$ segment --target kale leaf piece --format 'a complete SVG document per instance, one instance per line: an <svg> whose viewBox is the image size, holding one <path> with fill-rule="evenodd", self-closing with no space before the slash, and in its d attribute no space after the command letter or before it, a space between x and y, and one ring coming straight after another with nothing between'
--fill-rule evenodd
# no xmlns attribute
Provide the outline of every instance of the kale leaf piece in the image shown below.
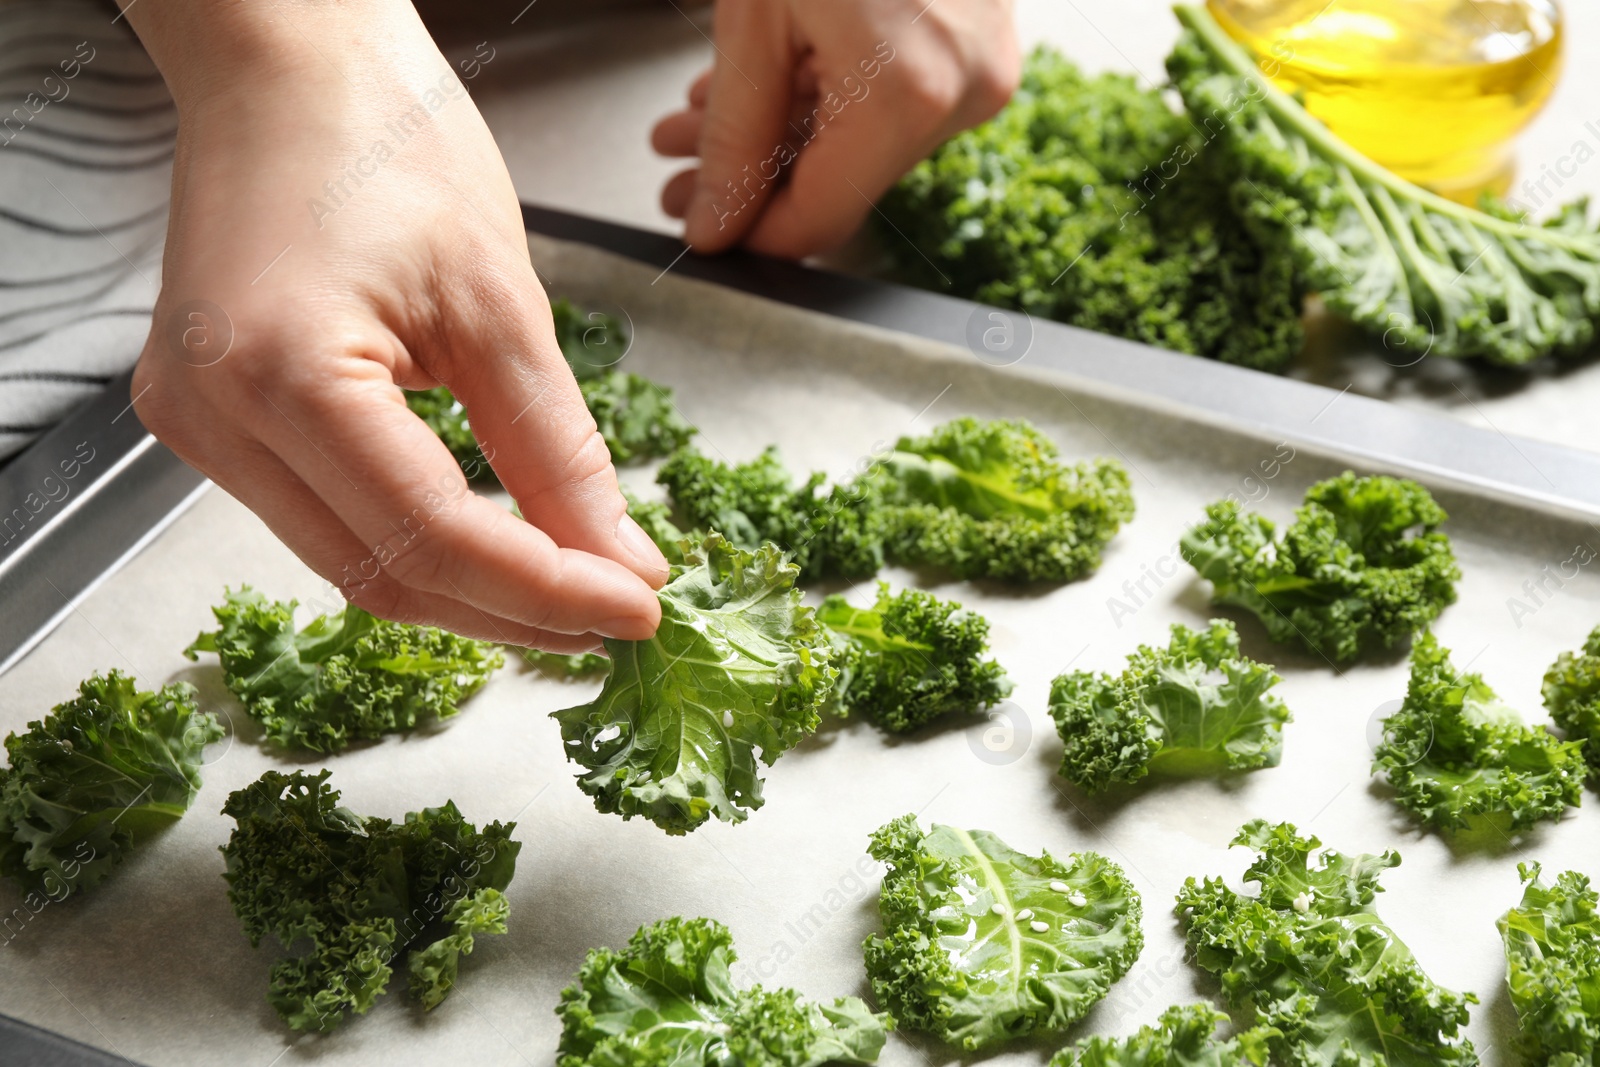
<svg viewBox="0 0 1600 1067"><path fill-rule="evenodd" d="M1027 60L1019 90L996 118L951 139L915 168L883 199L883 246L904 274L919 285L1175 350L1270 370L1282 366L1301 346L1300 291L1287 236L1252 233L1228 196L1228 176L1194 125L1168 107L1159 89L1141 90L1127 74L1088 76L1056 52L1040 49Z"/></svg>
<svg viewBox="0 0 1600 1067"><path fill-rule="evenodd" d="M218 653L227 685L276 745L336 753L354 742L414 728L421 720L450 718L505 660L492 644L453 635L437 628L381 620L351 604L336 614L318 616L297 632L292 622L296 601L271 602L246 585L237 592L225 591L225 603L212 609L220 629L199 635L184 653L192 660L201 652Z"/></svg>
<svg viewBox="0 0 1600 1067"><path fill-rule="evenodd" d="M736 957L727 928L712 920L674 917L639 928L624 950L591 949L574 983L563 991L556 1012L563 1026L556 1067L640 1067L669 1064L673 1067L815 1067L831 1063L874 1064L886 1040L886 1020L855 997L839 998L830 1004L806 1000L790 989L735 989L729 971Z"/></svg>
<svg viewBox="0 0 1600 1067"><path fill-rule="evenodd" d="M770 764L814 730L837 675L830 639L794 586L798 571L772 544L747 552L714 533L689 551L659 593L663 619L654 637L643 641L605 640L612 667L600 695L591 702L556 712L568 757L585 769L577 781L600 811L647 818L672 835L689 832L711 817L738 823L764 803L757 761Z"/></svg>
<svg viewBox="0 0 1600 1067"><path fill-rule="evenodd" d="M669 459L657 476L690 526L716 530L744 548L770 540L791 554L808 578L872 575L884 562L941 568L960 578L992 578L1023 581L1063 581L1079 577L1099 566L1101 551L1135 509L1127 472L1116 460L1100 459L1074 465L1060 462L1055 445L1026 421L958 418L922 438L902 437L891 452L876 458L860 476L824 491L820 472L796 488L772 449L750 463L730 467L686 450Z"/></svg>
<svg viewBox="0 0 1600 1067"><path fill-rule="evenodd" d="M1281 727L1291 720L1288 708L1269 690L1281 680L1271 667L1242 656L1233 623L1215 619L1204 632L1174 624L1166 649L1141 646L1128 659L1128 666L1119 677L1082 671L1059 675L1052 684L1049 708L1065 747L1060 774L1091 794L1119 783L1135 783L1149 774L1206 775L1276 766L1281 758Z"/></svg>
<svg viewBox="0 0 1600 1067"><path fill-rule="evenodd" d="M1506 957L1511 1002L1517 1011L1524 1062L1552 1067L1584 1067L1600 1061L1600 922L1596 905L1600 902L1587 877L1572 870L1559 875L1553 887L1541 882L1539 864L1519 864L1524 890L1521 902L1498 920Z"/></svg>
<svg viewBox="0 0 1600 1067"><path fill-rule="evenodd" d="M10 767L0 768L0 874L15 879L26 892L57 900L103 881L140 839L182 817L200 789L204 748L225 734L214 715L197 711L194 689L186 684L168 685L155 692L138 690L132 677L113 671L83 680L76 698L55 707L44 719L30 722L26 732L9 734L4 742Z"/></svg>
<svg viewBox="0 0 1600 1067"><path fill-rule="evenodd" d="M1562 652L1544 676L1542 691L1543 701L1555 724L1571 739L1582 742L1591 777L1600 775L1600 626L1589 634L1581 652Z"/></svg>
<svg viewBox="0 0 1600 1067"><path fill-rule="evenodd" d="M1382 169L1335 137L1290 96L1277 88L1202 6L1179 6L1176 14L1188 29L1166 63L1194 123L1215 140L1210 157L1230 180L1231 194L1218 197L1265 248L1288 244L1304 286L1319 293L1325 303L1392 347L1421 356L1482 357L1500 364L1521 365L1545 355L1574 353L1592 345L1600 315L1600 233L1586 221L1587 204L1579 201L1541 225L1502 209L1479 211L1445 200Z"/></svg>
<svg viewBox="0 0 1600 1067"><path fill-rule="evenodd" d="M527 664L556 675L576 678L594 676L610 670L610 660L601 654L595 653L560 654L519 646L515 650Z"/></svg>
<svg viewBox="0 0 1600 1067"><path fill-rule="evenodd" d="M1122 463L1103 458L1073 465L1060 462L1056 445L1023 419L982 421L967 417L946 422L925 438L902 437L888 456L870 468L861 480L874 491L875 507L886 530L886 555L899 564L940 566L960 578L989 578L1023 581L1066 581L1097 569L1103 548L1134 512L1130 481Z"/></svg>
<svg viewBox="0 0 1600 1067"><path fill-rule="evenodd" d="M891 595L887 583L879 583L877 598L872 608L853 608L841 595L828 596L817 613L818 622L832 635L839 675L831 701L843 714L861 714L888 732L910 732L946 714L974 714L1006 697L1013 688L1002 667L987 656L988 620L960 605L914 589Z"/></svg>
<svg viewBox="0 0 1600 1067"><path fill-rule="evenodd" d="M1029 1034L1060 1032L1082 1017L1134 963L1143 945L1140 897L1119 867L1094 852L1036 857L1016 852L990 832L937 825L924 834L911 814L883 826L872 835L870 855L888 865L878 904L887 935L869 937L864 946L867 971L875 997L903 1027L929 1032L946 1042L972 1052Z"/></svg>
<svg viewBox="0 0 1600 1067"><path fill-rule="evenodd" d="M1396 802L1428 825L1444 831L1523 830L1542 820L1558 820L1568 807L1580 804L1585 770L1580 741L1562 742L1541 727L1530 727L1475 673L1458 673L1432 633L1423 634L1412 647L1410 679L1402 706L1383 722L1384 738L1374 751L1373 774L1382 772L1396 792Z"/></svg>
<svg viewBox="0 0 1600 1067"><path fill-rule="evenodd" d="M551 306L558 343L578 382L585 402L616 464L668 455L686 444L695 432L676 407L671 389L615 367L629 349L629 338L621 320L601 312L582 312L567 300L557 298ZM406 393L407 404L445 444L469 480L492 480L496 476L471 427L465 406L444 386Z"/></svg>
<svg viewBox="0 0 1600 1067"><path fill-rule="evenodd" d="M1218 1025L1227 1022L1228 1017L1205 1003L1171 1007L1163 1012L1157 1025L1141 1027L1134 1035L1124 1038L1090 1037L1060 1051L1049 1061L1049 1067L1264 1067L1268 1062L1267 1031L1259 1029L1248 1030L1223 1042L1214 1037Z"/></svg>
<svg viewBox="0 0 1600 1067"><path fill-rule="evenodd" d="M1313 868L1309 857L1321 844L1315 837L1301 838L1291 824L1247 823L1233 842L1259 853L1243 879L1258 884L1259 894L1250 897L1227 887L1222 879L1188 880L1177 896L1177 912L1185 923L1190 957L1219 978L1226 1003L1266 1032L1273 1062L1305 1067L1469 1067L1480 1062L1469 1040L1459 1036L1476 996L1451 992L1430 981L1411 952L1379 917L1373 904L1382 872L1401 863L1397 853L1347 856L1327 849Z"/></svg>
<svg viewBox="0 0 1600 1067"><path fill-rule="evenodd" d="M1455 583L1460 577L1448 536L1436 529L1448 517L1425 488L1415 482L1380 475L1360 477L1349 471L1310 487L1293 523L1277 539L1272 521L1244 510L1236 500L1221 500L1206 508L1207 520L1185 532L1179 546L1184 559L1213 585L1213 603L1244 608L1256 614L1274 641L1297 643L1336 662L1349 662L1371 646L1391 647L1426 627L1456 598Z"/></svg>
<svg viewBox="0 0 1600 1067"><path fill-rule="evenodd" d="M455 983L460 957L471 952L477 935L504 933L509 906L502 893L512 877L520 844L508 838L516 824L491 823L478 832L451 803L406 814L403 823L355 814L338 805L339 793L326 784L331 771L316 774L267 772L256 782L231 794L222 812L238 822L223 851L229 899L253 946L269 935L293 953L272 966L268 999L291 1029L325 1031L335 1028L350 1010L363 1015L386 989L397 957L406 952L411 993L428 1009L439 1004Z"/></svg>

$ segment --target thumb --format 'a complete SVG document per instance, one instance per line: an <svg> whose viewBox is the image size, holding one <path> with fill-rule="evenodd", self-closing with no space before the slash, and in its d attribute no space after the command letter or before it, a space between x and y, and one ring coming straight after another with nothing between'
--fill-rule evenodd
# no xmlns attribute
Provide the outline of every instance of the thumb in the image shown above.
<svg viewBox="0 0 1600 1067"><path fill-rule="evenodd" d="M700 252L720 252L738 243L760 217L778 176L796 57L786 5L764 0L719 0L715 8L714 33L717 56L707 88L705 117L700 131L698 179L685 216L685 242Z"/></svg>

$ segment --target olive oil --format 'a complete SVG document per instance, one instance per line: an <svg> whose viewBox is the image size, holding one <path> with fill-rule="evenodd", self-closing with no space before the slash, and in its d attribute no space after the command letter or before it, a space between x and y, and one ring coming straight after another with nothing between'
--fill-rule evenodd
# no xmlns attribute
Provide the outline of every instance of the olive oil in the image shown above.
<svg viewBox="0 0 1600 1067"><path fill-rule="evenodd" d="M1540 110L1554 88L1561 66L1563 23L1555 0L1207 0L1210 11L1233 37L1263 56L1277 59L1277 84L1302 96L1309 111L1355 149L1404 177L1453 198L1471 203L1482 189L1504 194L1513 176L1509 140Z"/></svg>

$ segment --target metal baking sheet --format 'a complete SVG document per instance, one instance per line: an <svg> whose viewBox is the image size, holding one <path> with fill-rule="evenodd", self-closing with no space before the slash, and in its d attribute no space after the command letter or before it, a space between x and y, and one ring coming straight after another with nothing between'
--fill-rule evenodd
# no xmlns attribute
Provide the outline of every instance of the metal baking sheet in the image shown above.
<svg viewBox="0 0 1600 1067"><path fill-rule="evenodd" d="M8 675L0 699L0 730L16 729L64 698L87 672L120 666L149 686L187 678L233 731L209 753L205 786L191 814L133 856L115 878L88 896L29 913L11 885L0 886L0 1012L152 1067L186 1064L549 1063L558 1037L552 1006L591 945L620 945L638 925L669 914L709 915L730 924L742 955L736 977L824 997L866 993L859 942L875 929L876 867L864 852L870 830L909 810L928 820L991 829L1021 850L1098 850L1123 865L1144 896L1146 946L1137 966L1071 1036L1129 1031L1170 1004L1215 995L1214 986L1184 960L1170 901L1186 875L1239 875L1248 859L1226 843L1246 818L1291 819L1343 851L1401 850L1406 863L1386 876L1382 910L1438 981L1482 996L1470 1030L1490 1064L1503 1064L1513 1028L1493 920L1518 897L1517 860L1597 871L1600 817L1586 809L1494 852L1462 854L1415 830L1366 774L1374 722L1404 693L1405 662L1399 657L1336 671L1319 659L1270 645L1244 620L1247 652L1278 664L1293 712L1282 767L1227 780L1155 785L1128 796L1089 800L1054 775L1060 751L1044 705L1050 678L1067 667L1115 670L1137 643L1162 641L1169 624L1210 618L1206 592L1176 556L1175 540L1208 501L1234 491L1285 519L1309 483L1351 466L1420 470L1439 490L1464 573L1459 599L1437 626L1441 639L1535 721L1542 670L1600 620L1600 591L1587 569L1563 565L1596 538L1577 495L1540 494L1510 480L1474 485L1469 471L1431 474L1402 454L1339 447L1326 428L1350 395L1323 410L1265 406L1233 428L1181 398L1148 398L1031 356L1001 371L965 348L778 303L669 271L573 243L535 238L534 259L554 291L628 316L636 337L624 365L672 386L708 452L738 460L776 442L793 468L845 475L895 439L959 414L1029 417L1073 456L1116 454L1130 466L1140 510L1091 579L1048 589L951 582L930 587L991 617L996 653L1018 685L998 717L890 741L864 723L831 724L767 772L767 805L742 826L715 824L682 838L596 812L573 783L550 711L588 699L598 684L561 682L509 665L448 725L321 760L289 757L258 746L259 733L224 692L214 663L190 664L180 655L229 583L331 607L334 596L231 497L210 492L93 592ZM226 795L268 769L324 765L354 810L392 816L451 797L472 820L516 819L523 844L507 937L482 939L450 1000L425 1017L396 992L328 1038L289 1036L263 998L273 948L251 949L227 906L218 852L232 825L217 813ZM1052 337L1063 360L1106 365L1135 347L1076 332ZM890 1067L953 1061L950 1051L910 1035L895 1035L882 1060ZM1040 1064L1061 1040L1023 1043L993 1058L997 1064ZM1379 427L1410 427L1420 449L1433 425L1409 412ZM651 470L632 469L624 480L650 493ZM889 581L913 585L918 576L890 569Z"/></svg>

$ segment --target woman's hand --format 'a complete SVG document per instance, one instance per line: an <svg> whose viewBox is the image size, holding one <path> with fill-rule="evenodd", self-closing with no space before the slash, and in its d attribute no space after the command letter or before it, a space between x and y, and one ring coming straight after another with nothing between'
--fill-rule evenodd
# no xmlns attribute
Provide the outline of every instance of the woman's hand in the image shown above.
<svg viewBox="0 0 1600 1067"><path fill-rule="evenodd" d="M219 5L212 0L154 0L125 8L175 92L180 123L163 283L151 334L134 375L135 410L150 431L258 514L301 559L360 606L387 618L435 624L462 634L571 652L593 648L598 634L638 640L655 631L666 561L626 513L608 453L555 341L548 303L531 265L513 186L498 151L464 87L404 0ZM401 391L443 383L456 392L526 522L472 492L447 450L406 406Z"/></svg>
<svg viewBox="0 0 1600 1067"><path fill-rule="evenodd" d="M717 0L714 21L716 59L690 88L687 108L664 118L653 131L653 147L667 156L699 157L699 165L671 178L661 194L664 211L685 221L685 241L699 252L716 252L738 244L766 254L797 258L840 245L857 229L879 195L947 138L994 115L1011 96L1020 74L1020 57L1009 0Z"/></svg>

